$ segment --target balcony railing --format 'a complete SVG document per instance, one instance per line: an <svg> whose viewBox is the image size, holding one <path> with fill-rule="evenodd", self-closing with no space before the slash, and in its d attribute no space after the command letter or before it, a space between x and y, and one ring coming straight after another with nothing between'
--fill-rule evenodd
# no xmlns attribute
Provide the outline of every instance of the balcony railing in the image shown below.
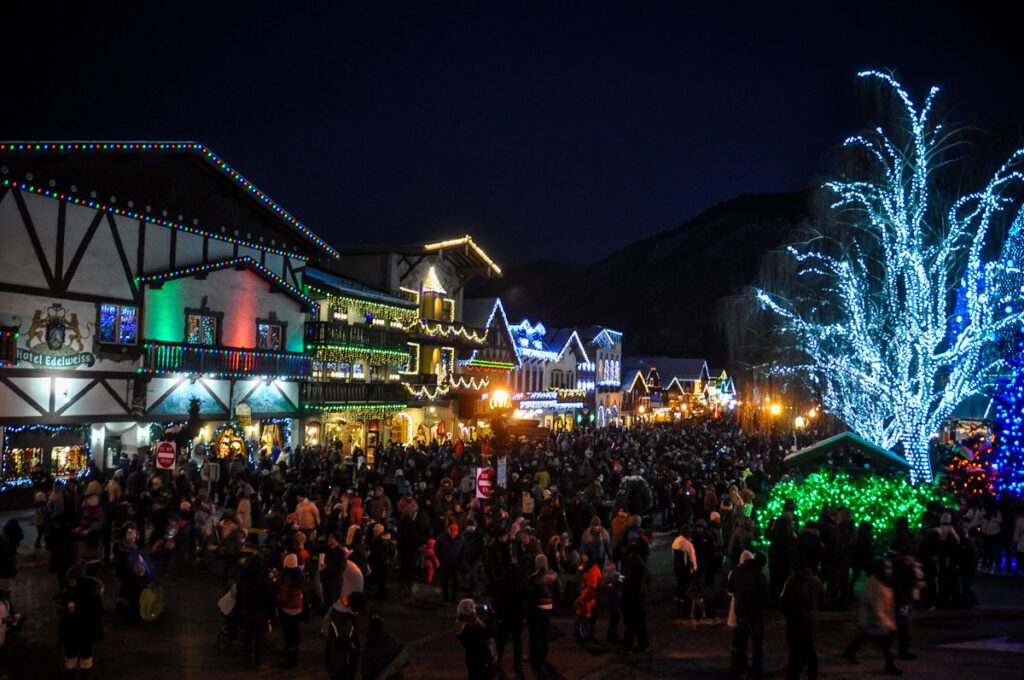
<svg viewBox="0 0 1024 680"><path fill-rule="evenodd" d="M303 379L309 377L311 370L310 358L302 354L241 349L198 346L178 343L148 342L144 344L144 367L138 370L143 373L162 374L178 373L211 375L215 377L239 377L270 376Z"/></svg>
<svg viewBox="0 0 1024 680"><path fill-rule="evenodd" d="M306 322L306 345L335 345L396 350L406 350L406 336L403 332L382 328L378 328L362 325L328 321Z"/></svg>
<svg viewBox="0 0 1024 680"><path fill-rule="evenodd" d="M301 384L300 389L301 399L304 404L327 404L376 402L383 403L404 403L409 400L409 393L401 383L351 383L329 382L306 382Z"/></svg>

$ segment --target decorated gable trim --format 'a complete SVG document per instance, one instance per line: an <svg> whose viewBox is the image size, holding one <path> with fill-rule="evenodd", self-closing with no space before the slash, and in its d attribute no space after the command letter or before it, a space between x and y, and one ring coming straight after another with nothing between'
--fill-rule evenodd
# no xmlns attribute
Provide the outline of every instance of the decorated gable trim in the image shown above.
<svg viewBox="0 0 1024 680"><path fill-rule="evenodd" d="M314 300L279 276L250 257L237 257L201 265L196 265L159 273L136 277L135 280L138 284L142 284L166 281L193 276L199 274L233 267L242 266L263 277L269 282L278 286L294 298L315 310L319 307Z"/></svg>
<svg viewBox="0 0 1024 680"><path fill-rule="evenodd" d="M283 220L308 240L334 258L341 257L338 252L297 219L225 162L204 145L196 143L0 143L0 151L57 152L96 151L112 152L121 151L177 151L198 152L212 165L254 197L277 217ZM110 206L94 201L89 201L54 191L4 179L2 185L15 187L26 191L73 202L84 206L214 238L278 254L305 260L303 256L243 240L228 238L211 230L205 230L151 217L147 215Z"/></svg>

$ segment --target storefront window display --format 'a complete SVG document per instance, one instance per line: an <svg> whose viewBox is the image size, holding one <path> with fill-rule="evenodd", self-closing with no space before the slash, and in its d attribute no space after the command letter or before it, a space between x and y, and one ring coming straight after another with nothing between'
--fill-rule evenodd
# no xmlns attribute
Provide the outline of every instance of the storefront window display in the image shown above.
<svg viewBox="0 0 1024 680"><path fill-rule="evenodd" d="M306 446L319 446L321 442L321 427L320 423L314 422L306 423L304 441Z"/></svg>
<svg viewBox="0 0 1024 680"><path fill-rule="evenodd" d="M89 452L85 445L55 446L51 451L50 472L55 477L73 476L85 470L88 464Z"/></svg>
<svg viewBox="0 0 1024 680"><path fill-rule="evenodd" d="M39 464L54 477L66 477L78 475L86 470L91 460L88 426L61 426L32 425L4 427L2 462L0 460L0 476L4 485L15 485L27 482L35 465Z"/></svg>
<svg viewBox="0 0 1024 680"><path fill-rule="evenodd" d="M29 477L32 469L36 464L42 465L44 449L39 447L30 448L15 448L3 451L2 472L3 481L13 481Z"/></svg>
<svg viewBox="0 0 1024 680"><path fill-rule="evenodd" d="M232 458L238 455L249 456L249 448L242 429L232 424L225 424L215 430L210 438L213 445L213 454L218 458Z"/></svg>

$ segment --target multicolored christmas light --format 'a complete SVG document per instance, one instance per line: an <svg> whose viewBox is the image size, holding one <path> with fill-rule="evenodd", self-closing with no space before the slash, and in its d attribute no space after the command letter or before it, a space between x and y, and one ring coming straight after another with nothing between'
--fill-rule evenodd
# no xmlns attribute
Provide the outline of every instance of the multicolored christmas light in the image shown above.
<svg viewBox="0 0 1024 680"><path fill-rule="evenodd" d="M941 484L942 488L959 499L981 499L995 497L996 493L994 486L996 479L992 465L983 454L977 454L973 460L959 454L955 454L945 468L941 478Z"/></svg>
<svg viewBox="0 0 1024 680"><path fill-rule="evenodd" d="M1024 236L1024 218L1017 195L1024 176L1017 168L1024 159L1024 149L1017 150L982 189L945 202L938 188L955 185L961 175L945 175L959 143L930 117L938 89L933 87L920 110L897 81L887 74L871 71L859 75L880 81L893 92L904 124L888 132L882 128L847 139L844 145L868 160L868 169L825 184L837 197L828 221L818 227L818 236L788 250L798 269L790 291L756 291L760 303L779 318L782 332L803 359L783 370L805 376L831 412L864 437L885 448L901 445L915 482L931 482L930 440L958 405L991 384L1006 364L992 347L1002 333L1024 323L1021 262L1011 256ZM956 336L949 336L956 290L963 290L964 303L957 308Z"/></svg>
<svg viewBox="0 0 1024 680"><path fill-rule="evenodd" d="M314 310L318 308L317 303L310 297L278 275L249 256L242 256L199 265L185 267L165 272L135 277L138 284L168 281L238 266L245 266L269 281L278 285L285 289L288 293Z"/></svg>
<svg viewBox="0 0 1024 680"><path fill-rule="evenodd" d="M61 153L91 151L116 152L159 151L199 152L218 169L238 184L305 237L334 258L339 258L339 253L225 162L204 145L193 143L31 143L27 144L0 144L0 151L37 152L56 152ZM165 220L155 219L147 215L121 209L31 186L4 181L5 185L52 197L56 197L89 207L203 235L291 257L306 259L302 256L251 242L228 238L211 230L202 230Z"/></svg>

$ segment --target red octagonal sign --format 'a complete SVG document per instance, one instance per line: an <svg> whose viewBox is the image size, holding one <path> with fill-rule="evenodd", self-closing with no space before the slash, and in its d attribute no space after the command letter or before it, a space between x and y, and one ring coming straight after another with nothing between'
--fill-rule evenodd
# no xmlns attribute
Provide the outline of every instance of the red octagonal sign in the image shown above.
<svg viewBox="0 0 1024 680"><path fill-rule="evenodd" d="M162 441L157 443L155 451L156 467L160 469L170 470L174 468L176 456L176 443L172 441Z"/></svg>

